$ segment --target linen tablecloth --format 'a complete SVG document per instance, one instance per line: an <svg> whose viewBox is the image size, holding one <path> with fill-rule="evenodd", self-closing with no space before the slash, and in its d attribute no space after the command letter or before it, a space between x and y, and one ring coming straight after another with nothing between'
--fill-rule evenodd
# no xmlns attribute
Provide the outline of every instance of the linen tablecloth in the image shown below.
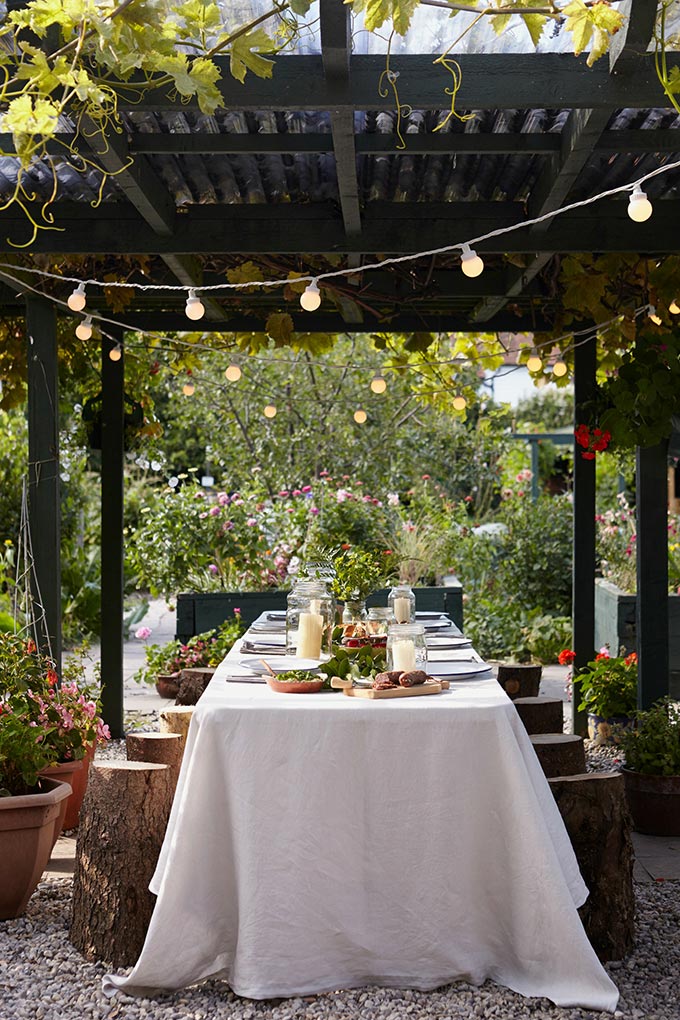
<svg viewBox="0 0 680 1020"><path fill-rule="evenodd" d="M460 978L478 984L488 978L528 996L546 996L558 1005L613 1011L619 995L587 940L576 909L588 896L566 831L528 737L513 706L495 680L453 683L449 691L429 697L368 701L329 691L314 695L278 694L263 685L227 682L234 662L226 659L195 709L168 830L151 887L158 899L142 954L129 977L105 976L104 991L150 996L213 977L225 979L237 994L255 999L316 993L371 984L429 990Z"/></svg>

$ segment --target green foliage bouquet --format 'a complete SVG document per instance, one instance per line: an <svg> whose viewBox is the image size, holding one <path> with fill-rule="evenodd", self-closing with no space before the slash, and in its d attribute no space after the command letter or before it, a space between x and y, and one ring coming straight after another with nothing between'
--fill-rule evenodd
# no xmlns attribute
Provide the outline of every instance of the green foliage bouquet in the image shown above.
<svg viewBox="0 0 680 1020"><path fill-rule="evenodd" d="M363 601L384 582L390 569L389 554L355 548L348 546L335 556L333 562L335 577L332 583L332 592L340 601Z"/></svg>

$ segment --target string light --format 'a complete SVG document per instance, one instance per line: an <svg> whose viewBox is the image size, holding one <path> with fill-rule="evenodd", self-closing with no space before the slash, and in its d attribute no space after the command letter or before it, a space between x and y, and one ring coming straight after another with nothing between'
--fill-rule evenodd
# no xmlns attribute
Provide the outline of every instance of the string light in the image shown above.
<svg viewBox="0 0 680 1020"><path fill-rule="evenodd" d="M379 373L376 373L371 381L370 386L371 391L376 394L381 394L385 392L387 388L387 383L383 376Z"/></svg>
<svg viewBox="0 0 680 1020"><path fill-rule="evenodd" d="M237 363L233 362L226 369L224 374L227 380L231 382L237 382L241 378L242 374L241 369Z"/></svg>
<svg viewBox="0 0 680 1020"><path fill-rule="evenodd" d="M470 278L474 278L480 275L484 269L484 263L481 257L472 249L468 243L464 243L462 247L461 267L463 274Z"/></svg>
<svg viewBox="0 0 680 1020"><path fill-rule="evenodd" d="M672 314L680 314L680 304L679 306L677 300L678 299L674 298L669 306L669 312Z"/></svg>
<svg viewBox="0 0 680 1020"><path fill-rule="evenodd" d="M269 419L273 419L277 414L277 410L276 406L272 404L265 405L263 412L264 416Z"/></svg>
<svg viewBox="0 0 680 1020"><path fill-rule="evenodd" d="M205 308L202 302L196 293L195 289L191 288L188 292L188 297L186 302L185 311L186 316L191 320L199 320L205 315Z"/></svg>
<svg viewBox="0 0 680 1020"><path fill-rule="evenodd" d="M560 355L554 363L552 369L554 376L560 378L566 375L568 371L568 367Z"/></svg>
<svg viewBox="0 0 680 1020"><path fill-rule="evenodd" d="M533 373L539 372L543 367L543 363L541 358L538 353L537 349L534 347L527 361L527 367L530 372Z"/></svg>
<svg viewBox="0 0 680 1020"><path fill-rule="evenodd" d="M359 424L364 424L367 419L367 415L366 411L359 407L353 414L354 421Z"/></svg>
<svg viewBox="0 0 680 1020"><path fill-rule="evenodd" d="M84 341L90 339L92 335L92 315L88 315L76 326L75 333L77 338Z"/></svg>
<svg viewBox="0 0 680 1020"><path fill-rule="evenodd" d="M189 371L187 380L183 383L182 390L183 394L187 396L192 396L195 391L195 385L191 378L191 375Z"/></svg>
<svg viewBox="0 0 680 1020"><path fill-rule="evenodd" d="M460 411L464 410L467 405L467 400L461 393L454 398L452 403L455 410Z"/></svg>
<svg viewBox="0 0 680 1020"><path fill-rule="evenodd" d="M81 281L68 298L67 303L69 309L75 312L81 311L85 308L86 302L85 284Z"/></svg>
<svg viewBox="0 0 680 1020"><path fill-rule="evenodd" d="M646 194L637 184L630 196L628 208L628 215L634 222L644 222L650 218L653 211L653 207Z"/></svg>
<svg viewBox="0 0 680 1020"><path fill-rule="evenodd" d="M648 308L648 317L655 325L660 326L662 325L662 321L661 317L657 314L655 306L650 304Z"/></svg>
<svg viewBox="0 0 680 1020"><path fill-rule="evenodd" d="M321 301L321 297L316 277L308 284L300 298L300 303L303 309L311 312L316 310L320 307Z"/></svg>
<svg viewBox="0 0 680 1020"><path fill-rule="evenodd" d="M122 356L122 349L120 343L117 343L114 347L110 349L109 354L109 359L112 361L117 362L121 360Z"/></svg>

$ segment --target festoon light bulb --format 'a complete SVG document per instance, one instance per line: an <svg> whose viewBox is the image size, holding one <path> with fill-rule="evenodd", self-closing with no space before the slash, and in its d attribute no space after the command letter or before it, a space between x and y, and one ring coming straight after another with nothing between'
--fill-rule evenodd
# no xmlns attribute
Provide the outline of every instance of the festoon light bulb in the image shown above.
<svg viewBox="0 0 680 1020"><path fill-rule="evenodd" d="M202 302L196 293L194 288L189 289L185 309L185 313L188 318L195 321L201 319L205 313L205 308Z"/></svg>
<svg viewBox="0 0 680 1020"><path fill-rule="evenodd" d="M474 278L480 275L484 269L484 263L481 257L471 248L469 244L462 245L461 267L462 271L468 278Z"/></svg>
<svg viewBox="0 0 680 1020"><path fill-rule="evenodd" d="M376 373L371 381L370 386L371 391L376 394L381 394L385 392L387 388L387 383L383 376L379 373Z"/></svg>
<svg viewBox="0 0 680 1020"><path fill-rule="evenodd" d="M464 410L467 405L467 399L462 395L457 395L453 400L452 404L454 409L458 411Z"/></svg>
<svg viewBox="0 0 680 1020"><path fill-rule="evenodd" d="M652 204L647 197L646 193L637 185L634 189L629 198L628 215L634 222L644 222L651 217L653 210Z"/></svg>
<svg viewBox="0 0 680 1020"><path fill-rule="evenodd" d="M242 373L241 369L237 363L231 363L225 370L225 376L228 381L233 382L238 381L241 377Z"/></svg>
<svg viewBox="0 0 680 1020"><path fill-rule="evenodd" d="M568 371L568 367L564 361L561 355L559 355L553 365L552 370L554 376L560 378L566 375Z"/></svg>
<svg viewBox="0 0 680 1020"><path fill-rule="evenodd" d="M657 314L655 306L650 304L648 307L648 317L655 325L660 326L662 325L662 321L661 317Z"/></svg>
<svg viewBox="0 0 680 1020"><path fill-rule="evenodd" d="M537 349L533 348L532 352L527 361L527 367L530 372L534 373L540 371L543 366L542 360L538 353Z"/></svg>
<svg viewBox="0 0 680 1020"><path fill-rule="evenodd" d="M672 314L680 314L680 306L678 303L676 298L674 298L669 306L669 312Z"/></svg>
<svg viewBox="0 0 680 1020"><path fill-rule="evenodd" d="M81 282L68 298L67 303L69 309L76 312L81 311L85 308L86 302L85 284Z"/></svg>
<svg viewBox="0 0 680 1020"><path fill-rule="evenodd" d="M187 378L182 387L182 391L184 395L189 396L193 395L195 391L195 385L189 374Z"/></svg>
<svg viewBox="0 0 680 1020"><path fill-rule="evenodd" d="M277 410L276 406L272 404L265 405L263 412L264 416L269 419L273 419L277 414Z"/></svg>
<svg viewBox="0 0 680 1020"><path fill-rule="evenodd" d="M88 315L76 326L75 333L76 337L81 340L89 340L92 335L92 315Z"/></svg>
<svg viewBox="0 0 680 1020"><path fill-rule="evenodd" d="M122 349L120 343L117 343L109 352L109 359L115 362L121 361L122 356Z"/></svg>
<svg viewBox="0 0 680 1020"><path fill-rule="evenodd" d="M366 411L359 407L353 414L354 421L359 424L364 424L367 419L367 415Z"/></svg>
<svg viewBox="0 0 680 1020"><path fill-rule="evenodd" d="M315 311L320 307L321 301L321 297L316 278L307 285L307 286L300 298L300 303L302 308L307 311Z"/></svg>

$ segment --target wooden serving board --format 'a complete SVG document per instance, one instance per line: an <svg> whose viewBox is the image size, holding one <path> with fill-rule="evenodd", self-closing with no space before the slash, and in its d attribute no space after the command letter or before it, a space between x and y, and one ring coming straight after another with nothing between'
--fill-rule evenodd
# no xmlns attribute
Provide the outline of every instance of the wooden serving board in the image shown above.
<svg viewBox="0 0 680 1020"><path fill-rule="evenodd" d="M423 684L410 687L401 687L390 689L380 690L364 687L344 687L343 691L347 696L369 699L379 699L398 698L419 696L437 694L449 686L447 681L442 682L428 681Z"/></svg>

